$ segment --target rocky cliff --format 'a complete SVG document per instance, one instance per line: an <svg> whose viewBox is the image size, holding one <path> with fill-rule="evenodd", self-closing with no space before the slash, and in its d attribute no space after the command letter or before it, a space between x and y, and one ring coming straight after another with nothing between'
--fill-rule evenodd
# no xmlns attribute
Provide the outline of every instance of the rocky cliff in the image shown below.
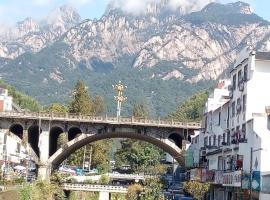
<svg viewBox="0 0 270 200"><path fill-rule="evenodd" d="M43 22L38 23L29 18L19 24L11 30L7 37L2 37L0 45L0 56L6 61L2 63L0 71L2 77L8 80L14 80L13 83L44 102L49 102L53 100L66 100L72 84L79 78L84 79L96 93L105 96L109 105L109 111L113 110L112 104L113 100L110 85L115 81L122 78L129 85L130 99L128 103L130 105L142 99L154 110L153 115L165 115L194 92L207 86L211 81L215 80L225 72L232 64L238 51L247 45L254 44L261 50L270 51L270 27L269 23L254 13L248 4L241 2L227 4L211 3L198 11L189 13L180 7L172 10L167 0L163 0L159 4L151 3L145 7L145 11L139 15L128 13L114 6L109 6L101 19L81 21L79 15L69 7L63 7ZM27 86L33 83L36 87L43 88L45 92ZM13 74L14 70L20 72L25 75ZM49 98L45 98L44 92L48 93ZM23 81L27 82L26 86L20 83Z"/></svg>

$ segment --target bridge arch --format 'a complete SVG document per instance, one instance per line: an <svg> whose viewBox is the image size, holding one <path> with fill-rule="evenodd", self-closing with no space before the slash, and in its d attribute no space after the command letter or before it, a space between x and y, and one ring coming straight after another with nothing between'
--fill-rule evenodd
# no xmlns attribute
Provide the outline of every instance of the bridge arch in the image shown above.
<svg viewBox="0 0 270 200"><path fill-rule="evenodd" d="M24 147L26 151L32 158L35 163L39 163L39 158L37 153L36 152L39 152L37 148L36 150L38 151L34 151L33 147L31 145L28 141L24 140L25 139L24 134L25 134L24 131L23 125L20 123L16 123L14 124L13 124L9 127L8 132L3 133L5 134L5 135L10 137L18 143L19 145Z"/></svg>
<svg viewBox="0 0 270 200"><path fill-rule="evenodd" d="M59 147L58 142L60 141L58 141L60 134L64 133L64 131L61 127L57 126L54 126L50 129L49 134L49 156L53 155L57 150Z"/></svg>
<svg viewBox="0 0 270 200"><path fill-rule="evenodd" d="M181 135L177 133L173 133L169 135L168 139L173 141L179 148L182 148L182 141L183 139Z"/></svg>
<svg viewBox="0 0 270 200"><path fill-rule="evenodd" d="M42 130L41 130L38 125L33 125L28 128L28 142L35 153L39 158L40 153L39 150L39 145L38 147L39 141L39 137L41 132L42 134Z"/></svg>
<svg viewBox="0 0 270 200"><path fill-rule="evenodd" d="M181 149L174 144L174 143L167 139L161 139L157 137L149 135L143 134L124 132L105 132L107 133L93 134L83 134L69 142L63 147L59 149L49 158L48 162L52 167L54 169L58 167L69 155L84 146L90 143L101 140L105 139L118 138L125 138L136 139L148 142L162 149L166 152L170 154L176 160L180 163L178 164L183 164L182 162Z"/></svg>
<svg viewBox="0 0 270 200"><path fill-rule="evenodd" d="M68 141L70 141L74 139L80 135L78 134L82 134L82 132L80 128L78 127L71 127L68 131Z"/></svg>
<svg viewBox="0 0 270 200"><path fill-rule="evenodd" d="M16 124L12 124L9 129L10 132L14 134L22 140L23 140L23 126L21 124L17 123Z"/></svg>

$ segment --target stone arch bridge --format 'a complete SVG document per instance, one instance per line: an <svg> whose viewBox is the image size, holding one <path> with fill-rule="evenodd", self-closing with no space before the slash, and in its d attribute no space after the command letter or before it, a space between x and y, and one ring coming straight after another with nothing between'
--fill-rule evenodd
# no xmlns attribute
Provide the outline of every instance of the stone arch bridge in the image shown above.
<svg viewBox="0 0 270 200"><path fill-rule="evenodd" d="M102 117L67 114L37 113L31 113L25 112L21 113L7 112L0 112L0 132L9 134L21 141L25 146L29 154L31 155L38 166L38 176L44 179L49 177L52 169L54 169L59 165L72 153L85 145L95 141L111 138L129 138L141 140L154 144L175 158L179 162L181 162L181 156L182 142L186 140L190 140L190 135L194 134L194 130L200 129L200 123L187 123L170 121L146 119L126 118L122 117L118 118L104 116ZM65 133L68 140L66 144L59 146L57 143L58 138L61 133Z"/></svg>

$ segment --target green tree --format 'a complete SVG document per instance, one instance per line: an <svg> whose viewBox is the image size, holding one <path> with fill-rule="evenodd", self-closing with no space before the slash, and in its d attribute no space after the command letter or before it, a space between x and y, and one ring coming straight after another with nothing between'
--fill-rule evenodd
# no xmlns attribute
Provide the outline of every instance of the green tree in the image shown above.
<svg viewBox="0 0 270 200"><path fill-rule="evenodd" d="M45 181L43 181L39 180L31 184L26 184L18 191L20 200L27 200L31 199L38 200L64 200L64 193L62 189L56 184Z"/></svg>
<svg viewBox="0 0 270 200"><path fill-rule="evenodd" d="M109 171L109 160L110 154L112 147L112 141L110 140L101 140L103 141L98 141L91 144L93 148L92 161L92 166L93 168L97 168L100 173L104 173Z"/></svg>
<svg viewBox="0 0 270 200"><path fill-rule="evenodd" d="M73 93L73 99L71 103L70 102L69 111L71 113L78 113L82 114L87 115L93 114L92 109L92 102L91 97L83 81L79 80L78 80L75 86Z"/></svg>
<svg viewBox="0 0 270 200"><path fill-rule="evenodd" d="M93 111L94 115L100 115L104 113L106 109L105 106L103 99L101 96L96 96L93 101Z"/></svg>
<svg viewBox="0 0 270 200"><path fill-rule="evenodd" d="M140 193L143 192L143 187L139 184L132 184L134 185L130 185L128 188L127 195L126 194L127 200L137 200Z"/></svg>
<svg viewBox="0 0 270 200"><path fill-rule="evenodd" d="M57 139L57 149L61 148L62 146L68 142L68 139L66 134L65 133L61 133Z"/></svg>
<svg viewBox="0 0 270 200"><path fill-rule="evenodd" d="M40 111L42 108L40 104L34 99L33 98L22 93L18 91L18 90L11 86L1 80L0 81L0 87L3 88L8 89L8 93L13 97L13 102L21 108L24 109L35 112Z"/></svg>
<svg viewBox="0 0 270 200"><path fill-rule="evenodd" d="M135 104L133 108L133 116L136 118L148 118L149 116L149 110L146 105L147 104L141 103L137 103L139 104Z"/></svg>
<svg viewBox="0 0 270 200"><path fill-rule="evenodd" d="M186 101L180 106L179 106L175 112L169 115L169 118L179 121L199 121L202 119L203 113L203 109L208 98L208 92L206 91L202 91L200 92L199 92L194 95Z"/></svg>
<svg viewBox="0 0 270 200"><path fill-rule="evenodd" d="M161 180L157 178L148 178L150 179L146 179L145 184L145 200L163 200L163 194L162 192L163 188L163 184Z"/></svg>
<svg viewBox="0 0 270 200"><path fill-rule="evenodd" d="M52 103L52 104L45 108L46 113L47 112L58 113L66 113L68 112L68 108L65 106L59 103Z"/></svg>
<svg viewBox="0 0 270 200"><path fill-rule="evenodd" d="M203 183L196 181L189 181L184 183L184 190L192 196L197 200L202 200L207 192L208 192L210 188L210 184L208 183Z"/></svg>
<svg viewBox="0 0 270 200"><path fill-rule="evenodd" d="M120 148L116 151L115 156L116 165L117 167L121 167L123 165L130 165L133 171L143 171L147 168L150 173L149 169L151 165L152 168L154 172L155 171L155 167L159 162L163 156L163 152L159 149L153 145L145 142L136 140L129 139L125 139L121 141L121 148Z"/></svg>
<svg viewBox="0 0 270 200"><path fill-rule="evenodd" d="M86 115L91 115L102 114L105 110L105 106L103 100L100 96L95 97L93 101L92 99L84 83L84 82L79 80L76 84L74 89L73 98L73 99L70 104L69 108L69 112L74 113L80 113ZM93 150L92 157L92 167L98 167L100 171L104 171L108 170L108 153L110 150L110 144L105 140L106 141L97 142L90 144L86 146L86 151L89 152L92 146ZM72 154L68 159L68 163L72 165L81 165L83 162L84 152L84 148L81 148Z"/></svg>
<svg viewBox="0 0 270 200"><path fill-rule="evenodd" d="M86 148L86 150L88 153L85 159L86 159L87 162L89 157L89 153L91 150L91 145L92 147L92 153L91 157L92 157L91 163L91 167L93 168L97 168L99 172L99 173L103 173L108 172L109 168L109 158L112 146L111 140L101 140L103 141L98 141L87 145ZM68 164L73 165L79 166L82 165L83 161L84 151L84 147L71 154L70 157L68 159Z"/></svg>
<svg viewBox="0 0 270 200"><path fill-rule="evenodd" d="M110 177L106 175L101 175L100 179L99 180L99 184L104 185L108 185L110 182Z"/></svg>

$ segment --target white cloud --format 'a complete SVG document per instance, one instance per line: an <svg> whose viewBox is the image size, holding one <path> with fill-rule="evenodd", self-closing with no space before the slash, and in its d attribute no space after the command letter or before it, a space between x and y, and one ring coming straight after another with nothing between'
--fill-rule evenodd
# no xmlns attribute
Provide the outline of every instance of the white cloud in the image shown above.
<svg viewBox="0 0 270 200"><path fill-rule="evenodd" d="M215 2L215 0L170 0L169 2L169 6L173 9L181 8L181 9L184 13L188 13L193 11L197 11L201 9L208 4L212 2Z"/></svg>
<svg viewBox="0 0 270 200"><path fill-rule="evenodd" d="M53 2L51 1L53 0L32 0L33 3L37 5L41 5L39 6L44 5L48 5Z"/></svg>
<svg viewBox="0 0 270 200"><path fill-rule="evenodd" d="M147 5L147 4L155 2L166 1L168 1L168 7L173 10L180 9L185 13L199 10L209 3L216 1L217 0L112 0L112 5L117 8L121 8L124 11L137 15L142 13L146 11Z"/></svg>
<svg viewBox="0 0 270 200"><path fill-rule="evenodd" d="M142 13L146 11L147 4L154 2L158 2L158 0L113 0L111 3L114 7L122 9L123 11L137 15Z"/></svg>
<svg viewBox="0 0 270 200"><path fill-rule="evenodd" d="M81 6L94 3L94 0L68 0L67 3L75 6Z"/></svg>

